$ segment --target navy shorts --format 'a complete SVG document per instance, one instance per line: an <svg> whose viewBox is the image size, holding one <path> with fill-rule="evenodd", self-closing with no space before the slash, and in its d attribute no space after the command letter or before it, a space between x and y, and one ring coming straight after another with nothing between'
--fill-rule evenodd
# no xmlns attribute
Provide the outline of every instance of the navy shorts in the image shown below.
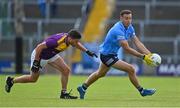
<svg viewBox="0 0 180 108"><path fill-rule="evenodd" d="M111 66L119 60L117 56L118 55L110 54L106 55L100 54L100 58L103 64L104 64L108 67L110 67Z"/></svg>

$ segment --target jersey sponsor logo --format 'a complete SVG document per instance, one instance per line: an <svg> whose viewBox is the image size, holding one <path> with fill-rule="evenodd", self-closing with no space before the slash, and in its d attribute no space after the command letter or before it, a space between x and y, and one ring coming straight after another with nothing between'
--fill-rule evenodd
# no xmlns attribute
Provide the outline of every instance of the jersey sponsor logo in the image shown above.
<svg viewBox="0 0 180 108"><path fill-rule="evenodd" d="M123 36L118 36L118 39L123 40L126 38Z"/></svg>

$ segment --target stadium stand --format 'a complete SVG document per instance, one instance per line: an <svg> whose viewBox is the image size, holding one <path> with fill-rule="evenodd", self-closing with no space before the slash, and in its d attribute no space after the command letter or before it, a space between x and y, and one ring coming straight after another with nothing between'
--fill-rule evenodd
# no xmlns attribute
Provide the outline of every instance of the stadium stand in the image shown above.
<svg viewBox="0 0 180 108"><path fill-rule="evenodd" d="M177 36L179 32L179 28L180 26L177 24L165 24L167 23L159 24L156 23L152 24L145 24L145 29L144 27L145 33L144 35L148 37L163 37L161 38L166 37L175 37Z"/></svg>
<svg viewBox="0 0 180 108"><path fill-rule="evenodd" d="M101 26L104 21L107 20L109 15L107 7L108 7L108 2L103 0L96 0L94 4L94 6L89 16L89 20L88 18L86 25L84 29L84 33L83 31L84 36L86 36L86 37L82 39L86 42L92 42L96 40L97 40L101 39L99 38L101 34L102 30L102 27Z"/></svg>
<svg viewBox="0 0 180 108"><path fill-rule="evenodd" d="M173 60L178 59L180 62L180 58L177 58L180 51L180 16L179 12L180 8L180 1L178 0L120 0L116 0L116 4L115 9L112 16L109 20L107 29L109 29L115 22L119 20L119 14L120 10L125 9L131 9L133 12L133 17L134 19L133 24L135 27L137 35L140 35L140 38L144 41L147 46L155 52L159 52L163 57L163 59L167 59L167 57ZM29 49L28 52L23 51L27 54L27 58L35 45L33 44L28 44L33 42L36 43L38 39L42 39L46 35L64 31L65 33L68 29L73 28L77 25L77 29L79 27L77 23L79 21L81 24L82 11L81 9L84 3L84 0L76 0L76 2L73 0L57 0L57 14L51 15L49 11L47 11L48 15L44 17L40 15L39 6L38 8L37 0L24 0L24 15L25 15L23 20L24 30L25 49ZM14 58L12 57L14 49L13 50L14 44L11 38L15 36L14 32L13 23L14 19L13 10L13 2L10 0L8 1L4 0L0 0L0 35L1 39L0 44L0 57L1 59L5 57ZM8 43L9 48L3 47ZM97 26L99 25L94 25Z"/></svg>
<svg viewBox="0 0 180 108"><path fill-rule="evenodd" d="M133 14L133 17L136 21L136 19L140 20L144 20L145 18L145 5L143 4L139 4L141 5L122 5L124 6L120 5L116 5L116 9L115 10L117 11L115 11L113 16L111 17L114 19L120 18L119 17L120 12L118 11L125 9L127 9L128 6L128 9L132 10ZM121 4L120 2L119 4Z"/></svg>
<svg viewBox="0 0 180 108"><path fill-rule="evenodd" d="M24 55L27 55L27 57L31 56L29 55L33 48L35 44L30 44L28 43L32 43L27 40L33 40L33 42L40 39L44 38L44 35L48 35L53 34L59 32L67 32L69 29L74 28L77 18L81 17L81 8L83 4L84 0L76 0L76 3L72 0L59 0L56 2L57 6L57 14L56 14L52 16L49 14L47 16L43 17L40 13L40 11L38 5L37 0L33 0L29 1L25 0L23 1L24 5L24 15L23 22L24 36L24 41L28 42L24 42ZM1 1L0 4L0 27L2 32L0 34L3 39L3 42L0 42L1 55L0 58L2 58L8 55L5 53L10 53L11 57L11 59L13 59L14 47L13 39L15 35L14 26L14 15L13 8L14 6L13 1ZM5 43L10 43L8 44L10 48L2 47L7 44ZM29 59L27 58L25 57L25 59ZM5 41L4 40L7 40L7 42Z"/></svg>
<svg viewBox="0 0 180 108"><path fill-rule="evenodd" d="M175 55L178 54L180 41L179 39L180 33L180 18L179 14L177 14L180 9L180 1L176 0L134 0L128 0L130 1L122 0L117 0L116 7L114 14L109 22L108 30L116 21L120 20L119 19L119 11L123 9L129 9L133 11L133 24L135 27L137 36L138 35L140 35L141 40L144 41L145 45L149 48L154 52L157 52L163 56L163 61L168 61L164 59L170 59L177 62L177 59L180 61L180 58L177 58L179 56Z"/></svg>
<svg viewBox="0 0 180 108"><path fill-rule="evenodd" d="M158 4L154 6L149 7L151 8L150 15L150 19L155 20L178 20L180 19L180 15L176 13L179 13L179 6L180 8L179 4L180 5L178 2L177 4L175 3L173 4L169 4L161 5L163 4Z"/></svg>

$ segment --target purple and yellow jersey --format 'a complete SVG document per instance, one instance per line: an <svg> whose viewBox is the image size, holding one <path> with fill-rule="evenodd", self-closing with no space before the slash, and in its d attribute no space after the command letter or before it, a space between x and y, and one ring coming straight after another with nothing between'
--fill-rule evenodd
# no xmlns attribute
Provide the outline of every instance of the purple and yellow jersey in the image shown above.
<svg viewBox="0 0 180 108"><path fill-rule="evenodd" d="M68 34L66 33L58 33L60 34L56 34L52 35L43 41L46 43L47 48L42 50L40 57L41 59L45 59L46 60L51 58L60 52L61 52L68 48L69 46L67 43L67 38Z"/></svg>

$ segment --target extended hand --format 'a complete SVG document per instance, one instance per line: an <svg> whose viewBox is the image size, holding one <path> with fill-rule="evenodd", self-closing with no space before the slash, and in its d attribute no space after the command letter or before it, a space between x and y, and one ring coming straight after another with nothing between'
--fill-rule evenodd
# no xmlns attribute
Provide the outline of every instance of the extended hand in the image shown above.
<svg viewBox="0 0 180 108"><path fill-rule="evenodd" d="M88 50L86 52L89 56L94 57L95 55L96 59L98 57L95 53Z"/></svg>
<svg viewBox="0 0 180 108"><path fill-rule="evenodd" d="M153 62L151 58L152 54L147 54L149 55L145 55L144 54L143 59L147 65L148 65L152 66L153 64Z"/></svg>

